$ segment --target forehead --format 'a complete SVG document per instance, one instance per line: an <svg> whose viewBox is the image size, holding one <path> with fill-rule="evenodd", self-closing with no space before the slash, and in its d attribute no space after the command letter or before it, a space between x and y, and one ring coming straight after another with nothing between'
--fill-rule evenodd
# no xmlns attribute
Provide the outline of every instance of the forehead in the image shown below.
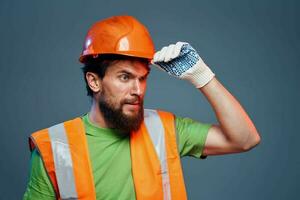
<svg viewBox="0 0 300 200"><path fill-rule="evenodd" d="M149 65L147 63L139 61L140 60L119 60L112 63L111 64L108 68L106 74L115 73L117 73L125 71L132 74L136 75L140 75L142 76L146 74L150 71Z"/></svg>

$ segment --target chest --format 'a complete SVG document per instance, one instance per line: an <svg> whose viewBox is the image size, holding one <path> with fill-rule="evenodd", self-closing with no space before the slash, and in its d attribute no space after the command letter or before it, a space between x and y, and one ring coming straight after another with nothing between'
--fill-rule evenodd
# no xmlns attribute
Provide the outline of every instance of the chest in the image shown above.
<svg viewBox="0 0 300 200"><path fill-rule="evenodd" d="M115 199L121 195L122 193L124 197L127 197L123 199L135 199L134 183L133 182L131 162L130 153L130 144L128 138L123 139L119 139L87 137L90 158L92 166L94 182L96 191L97 199L103 198L104 197L110 199Z"/></svg>

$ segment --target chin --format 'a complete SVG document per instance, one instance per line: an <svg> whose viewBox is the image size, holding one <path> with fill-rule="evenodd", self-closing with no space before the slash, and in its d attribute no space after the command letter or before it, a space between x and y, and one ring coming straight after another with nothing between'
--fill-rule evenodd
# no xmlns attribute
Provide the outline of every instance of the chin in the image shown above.
<svg viewBox="0 0 300 200"><path fill-rule="evenodd" d="M142 108L136 109L128 109L124 108L126 109L123 108L123 115L127 116L128 117L132 117L130 118L135 117L137 117L141 111Z"/></svg>
<svg viewBox="0 0 300 200"><path fill-rule="evenodd" d="M129 111L123 111L123 115L127 116L128 117L136 117L138 115L139 111L131 110L127 110Z"/></svg>

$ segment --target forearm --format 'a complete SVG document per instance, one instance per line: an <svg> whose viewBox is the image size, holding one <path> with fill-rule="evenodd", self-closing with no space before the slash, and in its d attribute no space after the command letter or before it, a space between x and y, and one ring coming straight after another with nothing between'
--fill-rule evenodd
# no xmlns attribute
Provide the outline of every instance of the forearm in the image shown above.
<svg viewBox="0 0 300 200"><path fill-rule="evenodd" d="M228 141L237 146L241 148L246 150L259 143L260 137L254 125L249 117L245 111L240 104L220 82L214 77L211 81L201 88L199 89L205 96L208 100L215 112L217 119L224 134Z"/></svg>

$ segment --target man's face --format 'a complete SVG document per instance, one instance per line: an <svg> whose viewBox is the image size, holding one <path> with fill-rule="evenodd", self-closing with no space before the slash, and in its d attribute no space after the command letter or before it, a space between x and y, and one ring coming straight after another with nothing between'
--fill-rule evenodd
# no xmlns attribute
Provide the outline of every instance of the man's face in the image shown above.
<svg viewBox="0 0 300 200"><path fill-rule="evenodd" d="M138 129L143 120L143 101L146 89L146 82L149 71L148 65L137 60L121 60L110 65L107 69L105 75L101 81L102 88L99 99L99 107L106 121L112 128L116 128L121 130L127 132Z"/></svg>

